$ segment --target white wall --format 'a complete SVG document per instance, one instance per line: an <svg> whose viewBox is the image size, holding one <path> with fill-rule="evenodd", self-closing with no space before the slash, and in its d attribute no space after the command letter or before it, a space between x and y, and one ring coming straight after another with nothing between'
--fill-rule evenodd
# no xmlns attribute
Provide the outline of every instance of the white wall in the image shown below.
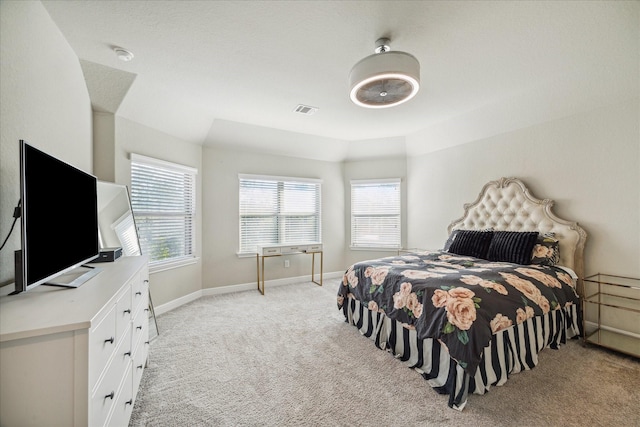
<svg viewBox="0 0 640 427"><path fill-rule="evenodd" d="M344 236L344 191L340 163L282 156L278 156L219 148L205 147L203 151L203 195L202 199L203 223L202 233L203 247L203 288L212 288L226 285L256 283L256 257L239 258L237 254L239 247L239 173L322 179L321 201L322 205L322 240L324 244L324 272L342 271L344 267L343 259L345 243ZM270 258L265 261L265 272L266 280L310 275L311 269L311 256L292 255L287 257ZM290 268L284 268L284 259L290 259Z"/></svg>
<svg viewBox="0 0 640 427"><path fill-rule="evenodd" d="M93 157L94 165L94 173L100 181L112 182L116 182L115 175L115 116L111 113L93 111L93 147L94 153Z"/></svg>
<svg viewBox="0 0 640 427"><path fill-rule="evenodd" d="M92 173L92 124L90 99L77 57L40 2L26 1L1 1L0 6L0 38L2 53L0 65L0 231L3 240L11 227L13 210L19 199L19 140L23 139L42 150L88 172ZM19 221L9 241L0 254L0 284L12 283L14 279L14 251L20 248ZM66 242L52 242L52 247L63 247Z"/></svg>
<svg viewBox="0 0 640 427"><path fill-rule="evenodd" d="M192 144L137 123L116 116L114 136L115 182L126 185L130 187L130 154L135 153L192 167L199 171L196 180L196 254L198 258L197 263L179 268L158 272L152 272L150 276L150 288L154 305L158 306L200 290L202 285L202 272L200 255L202 252L203 242L198 232L202 229L202 149L200 145Z"/></svg>
<svg viewBox="0 0 640 427"><path fill-rule="evenodd" d="M585 251L585 274L600 272L640 277L640 156L639 99L635 99L568 117L409 159L408 164L408 245L431 248L441 248L447 238L446 229L449 223L463 214L463 204L475 201L485 182L503 177L519 177L528 185L535 197L555 199L554 211L560 218L576 221L585 229L588 235Z"/></svg>

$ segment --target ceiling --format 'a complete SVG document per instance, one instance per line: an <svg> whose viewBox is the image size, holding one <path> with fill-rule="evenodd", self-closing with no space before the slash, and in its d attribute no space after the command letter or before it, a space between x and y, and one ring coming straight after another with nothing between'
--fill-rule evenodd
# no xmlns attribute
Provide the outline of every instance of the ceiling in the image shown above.
<svg viewBox="0 0 640 427"><path fill-rule="evenodd" d="M639 2L563 1L287 1L42 1L48 12L80 59L95 110L110 112L189 142L211 146L233 146L328 159L347 158L354 155L348 146L369 147L372 154L411 150L417 154L467 142L565 116L638 95L639 67ZM421 88L416 98L395 108L372 110L352 105L348 95L348 74L355 62L373 53L375 40L383 35L391 38L391 48L413 54L421 64ZM112 49L116 45L128 49L136 56L131 62L118 61ZM293 112L298 103L319 108L313 116Z"/></svg>

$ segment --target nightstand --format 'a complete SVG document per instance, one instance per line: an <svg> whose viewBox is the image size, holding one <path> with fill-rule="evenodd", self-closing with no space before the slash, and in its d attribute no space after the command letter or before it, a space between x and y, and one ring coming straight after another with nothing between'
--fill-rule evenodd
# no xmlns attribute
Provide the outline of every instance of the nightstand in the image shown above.
<svg viewBox="0 0 640 427"><path fill-rule="evenodd" d="M640 358L640 338L637 331L628 331L621 329L618 324L615 328L607 326L603 321L605 315L611 317L610 310L631 313L622 316L633 317L632 324L640 325L640 279L606 274L598 273L584 279L585 296L583 300L583 310L584 342L598 345ZM593 313L591 307L595 307L597 314ZM586 321L589 315L590 320Z"/></svg>

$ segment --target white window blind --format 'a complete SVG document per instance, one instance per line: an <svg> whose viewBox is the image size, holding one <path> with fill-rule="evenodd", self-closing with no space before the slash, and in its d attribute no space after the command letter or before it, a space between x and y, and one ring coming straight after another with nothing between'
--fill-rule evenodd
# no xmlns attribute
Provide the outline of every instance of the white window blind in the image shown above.
<svg viewBox="0 0 640 427"><path fill-rule="evenodd" d="M131 200L142 253L150 256L150 266L189 260L194 257L195 195L195 185L196 169L139 155L131 154Z"/></svg>
<svg viewBox="0 0 640 427"><path fill-rule="evenodd" d="M240 253L256 253L257 245L317 242L321 242L321 184L320 180L295 178L259 176L240 174L239 179L240 249Z"/></svg>
<svg viewBox="0 0 640 427"><path fill-rule="evenodd" d="M399 178L389 180L357 180L351 181L351 248L399 248L401 244L401 182Z"/></svg>
<svg viewBox="0 0 640 427"><path fill-rule="evenodd" d="M138 240L138 237L136 231L134 219L131 213L127 212L110 226L115 232L121 244L124 256L135 256L140 255Z"/></svg>

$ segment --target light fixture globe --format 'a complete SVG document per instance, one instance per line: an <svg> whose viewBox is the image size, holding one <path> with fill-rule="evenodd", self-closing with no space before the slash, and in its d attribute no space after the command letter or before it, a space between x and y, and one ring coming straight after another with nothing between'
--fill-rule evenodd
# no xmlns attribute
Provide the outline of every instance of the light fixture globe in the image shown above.
<svg viewBox="0 0 640 427"><path fill-rule="evenodd" d="M351 100L357 105L368 108L385 108L398 105L408 101L417 94L420 84L420 65L417 59L408 53L388 51L388 39L379 39L376 43L376 52L381 52L369 56L361 60L352 68L349 78Z"/></svg>

